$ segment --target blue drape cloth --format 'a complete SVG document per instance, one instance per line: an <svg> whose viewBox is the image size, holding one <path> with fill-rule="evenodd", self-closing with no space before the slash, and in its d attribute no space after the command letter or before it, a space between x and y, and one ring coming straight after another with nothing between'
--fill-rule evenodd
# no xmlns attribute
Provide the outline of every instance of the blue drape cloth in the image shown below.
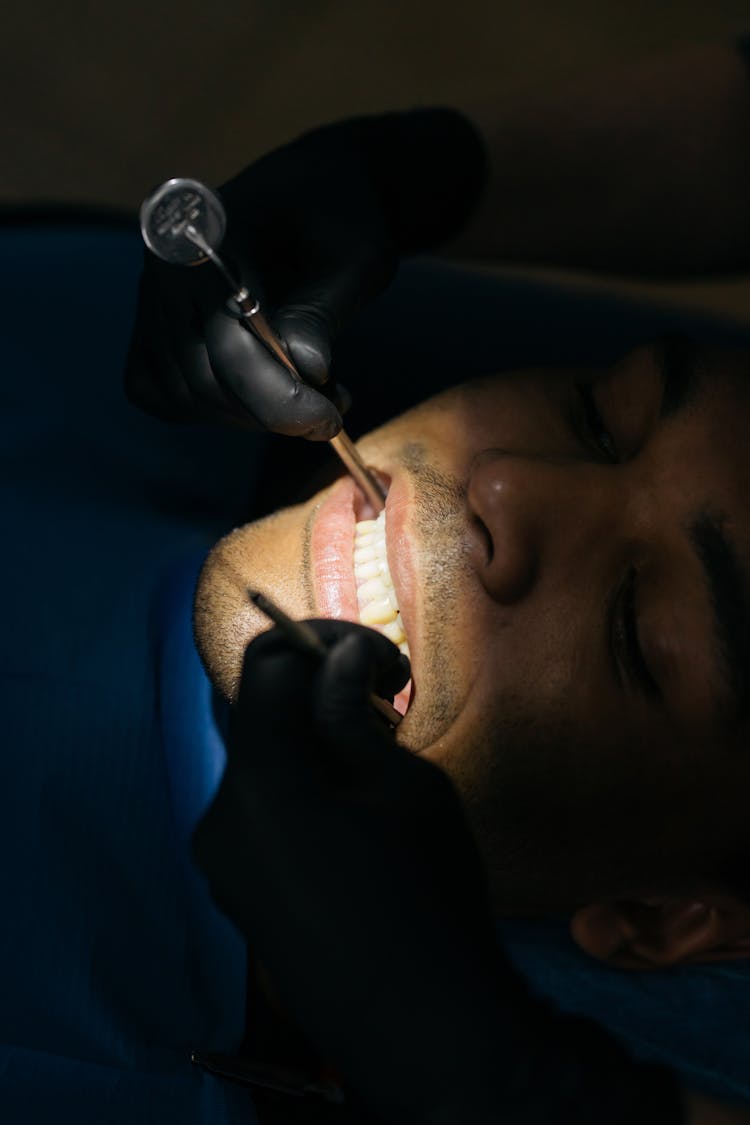
<svg viewBox="0 0 750 1125"><path fill-rule="evenodd" d="M140 261L139 238L127 229L0 229L0 302L2 361L0 435L4 603L0 653L0 851L0 1115L4 1123L236 1125L254 1120L250 1094L191 1067L190 1049L232 1050L243 1033L245 951L240 937L215 909L188 860L187 839L219 776L224 758L220 723L190 635L190 602L198 564L213 541L240 520L263 440L244 433L168 426L140 415L123 401L120 380ZM342 378L358 388L352 429L387 404L395 411L443 383L524 363L604 361L658 330L690 327L708 337L743 342L742 334L728 326L597 297L563 293L551 285L416 261L343 340L336 356ZM508 928L503 937L522 971L564 1007L600 1018L640 1051L668 1062L706 1090L750 1099L747 1019L750 965L714 966L644 979L601 968L572 951L562 922ZM40 304L40 276L51 280L57 299Z"/></svg>
<svg viewBox="0 0 750 1125"><path fill-rule="evenodd" d="M0 756L0 1118L5 1125L176 1123L183 1125L238 1125L255 1120L250 1095L192 1067L190 1049L229 1050L241 1039L244 1021L245 954L242 939L211 903L185 855L180 802L167 749L174 742L172 709L182 710L168 674L175 650L165 592L179 560L202 552L240 515L259 445L240 435L168 427L129 408L122 398L121 371L135 294L141 252L131 232L21 230L0 233L0 290L3 408L0 416L3 622L0 638L0 711L3 735ZM186 745L188 768L205 768L206 750L194 755L194 743ZM39 278L49 283L41 299Z"/></svg>
<svg viewBox="0 0 750 1125"><path fill-rule="evenodd" d="M589 1017L611 1030L637 1057L666 1064L681 1074L688 1087L727 1100L750 1104L750 961L739 961L638 974L597 963L577 949L570 938L566 918L552 921L504 923L497 928L511 959L539 995L545 996L565 1011Z"/></svg>

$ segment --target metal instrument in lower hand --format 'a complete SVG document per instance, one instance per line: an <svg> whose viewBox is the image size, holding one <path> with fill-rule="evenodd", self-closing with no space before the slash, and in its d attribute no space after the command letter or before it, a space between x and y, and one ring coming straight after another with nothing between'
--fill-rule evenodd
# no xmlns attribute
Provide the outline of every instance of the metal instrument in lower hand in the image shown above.
<svg viewBox="0 0 750 1125"><path fill-rule="evenodd" d="M262 312L259 301L240 284L217 252L226 232L226 214L221 200L210 188L193 179L175 178L165 182L143 202L140 212L141 231L146 246L156 255L169 263L190 266L210 261L223 275L240 310L242 322L296 380L304 381ZM365 465L350 438L343 429L330 440L330 444L377 514L384 508L385 494L379 482Z"/></svg>

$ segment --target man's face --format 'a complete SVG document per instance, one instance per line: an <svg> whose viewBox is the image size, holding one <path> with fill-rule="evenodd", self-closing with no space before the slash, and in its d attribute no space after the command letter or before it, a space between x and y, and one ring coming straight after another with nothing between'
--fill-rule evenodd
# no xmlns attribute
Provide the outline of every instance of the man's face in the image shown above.
<svg viewBox="0 0 750 1125"><path fill-rule="evenodd" d="M547 369L465 383L397 418L358 443L362 456L390 482L386 510L386 553L412 660L414 694L397 736L404 745L440 764L451 775L462 797L489 871L495 906L506 914L569 910L602 896L697 890L739 842L744 828L750 755L742 740L750 632L740 624L749 591L743 578L750 563L750 395L740 385L748 357L675 341L641 347L607 371ZM294 616L355 616L354 525L369 513L347 477L307 502L235 531L217 545L204 569L196 599L196 634L208 670L225 696L235 696L245 644L268 623L247 602L245 586L265 590Z"/></svg>

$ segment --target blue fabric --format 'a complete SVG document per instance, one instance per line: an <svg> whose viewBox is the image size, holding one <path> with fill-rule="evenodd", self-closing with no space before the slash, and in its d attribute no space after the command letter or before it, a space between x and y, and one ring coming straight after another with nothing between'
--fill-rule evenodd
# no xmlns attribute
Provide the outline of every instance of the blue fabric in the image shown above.
<svg viewBox="0 0 750 1125"><path fill-rule="evenodd" d="M194 643L192 627L192 604L200 568L205 556L202 552L193 558L188 558L165 576L159 594L160 617L158 627L160 654L160 722L168 774L176 841L190 872L189 850L191 834L216 793L226 762L225 734L229 707L217 698L205 672Z"/></svg>
<svg viewBox="0 0 750 1125"><path fill-rule="evenodd" d="M247 485L254 473L260 444L244 435L168 427L133 410L122 400L121 375L140 260L138 242L129 232L22 230L0 232L0 306L3 328L0 501L5 532L0 560L4 598L0 653L0 705L4 734L0 759L0 903L0 1118L5 1123L123 1125L144 1121L190 1125L237 1125L254 1120L250 1095L192 1067L190 1049L229 1050L242 1038L246 962L240 937L210 902L183 849L186 812L170 770L177 724L171 710L182 705L166 667L184 647L184 615L177 615L178 642L171 639L171 615L162 592L182 559L198 555L241 516ZM57 299L39 304L40 277L48 279Z"/></svg>
<svg viewBox="0 0 750 1125"><path fill-rule="evenodd" d="M524 975L534 992L554 1002L561 1010L589 1017L607 1028L638 1057L670 1066L681 1075L688 1087L724 1099L750 1104L750 961L740 961L639 974L602 965L578 950L569 935L567 919L539 922L505 922L497 927L502 942L514 965Z"/></svg>

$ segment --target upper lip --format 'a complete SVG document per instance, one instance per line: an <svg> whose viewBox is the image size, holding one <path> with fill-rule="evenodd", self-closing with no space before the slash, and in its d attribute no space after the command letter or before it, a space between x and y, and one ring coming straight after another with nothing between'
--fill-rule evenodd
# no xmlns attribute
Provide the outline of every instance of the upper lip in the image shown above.
<svg viewBox="0 0 750 1125"><path fill-rule="evenodd" d="M403 623L404 630L413 660L416 637L414 594L415 586L415 565L412 534L408 527L411 504L411 498L407 480L402 473L393 478L386 500L386 550L389 569Z"/></svg>

